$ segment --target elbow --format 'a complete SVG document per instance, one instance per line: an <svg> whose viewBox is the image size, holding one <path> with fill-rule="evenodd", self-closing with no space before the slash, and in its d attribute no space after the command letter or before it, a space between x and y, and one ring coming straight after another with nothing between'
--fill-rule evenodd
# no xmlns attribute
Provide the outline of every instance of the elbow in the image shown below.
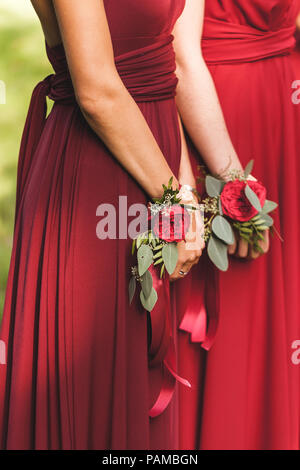
<svg viewBox="0 0 300 470"><path fill-rule="evenodd" d="M84 115L93 120L99 116L105 114L106 110L111 109L118 101L124 91L124 87L120 79L116 78L111 80L99 81L95 83L91 83L82 87L79 86L76 91L76 100Z"/></svg>

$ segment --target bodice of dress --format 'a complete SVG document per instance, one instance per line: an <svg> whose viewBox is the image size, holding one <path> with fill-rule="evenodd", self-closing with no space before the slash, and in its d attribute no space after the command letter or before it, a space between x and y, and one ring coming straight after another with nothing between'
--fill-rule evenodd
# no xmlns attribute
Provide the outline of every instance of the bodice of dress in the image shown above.
<svg viewBox="0 0 300 470"><path fill-rule="evenodd" d="M297 13L300 9L300 0L217 0L211 1L206 1L205 15L206 17L230 23L238 23L242 25L250 26L261 31L275 31L284 27L295 24Z"/></svg>
<svg viewBox="0 0 300 470"><path fill-rule="evenodd" d="M177 82L175 56L172 44L173 39L172 30L185 5L185 0L104 0L105 8L113 44L116 67L126 87L137 102L154 101L174 98ZM50 98L57 102L65 103L74 102L74 95L64 49L62 45L52 48L47 47L48 57L55 71L55 75L48 79L45 88Z"/></svg>
<svg viewBox="0 0 300 470"><path fill-rule="evenodd" d="M183 9L185 4L185 0L104 0L105 9L113 43L115 55L117 56L131 50L146 46L152 43L157 38L171 34L176 21Z"/></svg>
<svg viewBox="0 0 300 470"><path fill-rule="evenodd" d="M296 18L300 8L300 0L215 0L206 2L202 44L203 54L208 64L226 64L248 62L289 54L296 44L294 37Z"/></svg>

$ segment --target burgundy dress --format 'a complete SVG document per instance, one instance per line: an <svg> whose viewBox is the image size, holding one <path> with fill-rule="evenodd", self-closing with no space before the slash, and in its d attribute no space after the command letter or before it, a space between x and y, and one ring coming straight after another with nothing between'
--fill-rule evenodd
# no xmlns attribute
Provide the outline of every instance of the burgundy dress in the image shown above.
<svg viewBox="0 0 300 470"><path fill-rule="evenodd" d="M299 1L283 0L220 0L206 2L202 49L215 83L233 143L243 164L255 159L254 175L266 185L269 198L280 204L275 216L275 225L283 238L283 242L275 235L271 239L271 249L269 254L255 261L243 261L231 259L229 271L220 275L219 302L219 325L214 344L209 352L201 351L199 343L191 344L190 339L197 339L197 321L188 328L194 335L182 332L180 339L180 371L193 380L194 392L180 388L181 447L204 449L300 449L300 367L293 358L295 341L300 340L300 253L299 244L300 188L299 184L300 166L299 149L300 127L300 106L292 103L292 83L297 77L293 69L290 53L294 47L295 20L299 7Z"/></svg>
<svg viewBox="0 0 300 470"><path fill-rule="evenodd" d="M148 197L127 172L122 168L85 121L75 101L63 47L46 48L56 74L39 83L34 92L23 137L19 162L16 216L13 249L0 339L6 344L6 365L0 365L0 449L173 449L177 447L176 395L167 409L156 418L149 418L149 411L161 389L161 372L160 368L149 371L147 343L148 339L147 317L136 298L130 308L128 296L131 239L101 240L96 236L96 226L101 218L96 215L97 207L102 203L113 204L118 213L119 196L128 196L127 204L146 203ZM117 68L127 88L138 104L173 172L178 173L181 151L181 142L174 96L177 82L171 32L184 7L184 0L104 0L113 42ZM55 101L53 110L45 121L45 99L47 95Z"/></svg>

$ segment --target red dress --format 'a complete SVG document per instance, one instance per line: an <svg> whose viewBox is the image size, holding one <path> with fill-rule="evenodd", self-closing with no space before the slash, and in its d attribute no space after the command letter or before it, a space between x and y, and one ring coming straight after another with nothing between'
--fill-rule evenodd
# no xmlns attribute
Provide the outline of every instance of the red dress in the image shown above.
<svg viewBox="0 0 300 470"><path fill-rule="evenodd" d="M149 409L155 401L162 385L160 368L148 371L147 330L147 316L136 299L129 308L128 285L131 264L131 239L99 240L96 235L96 227L101 218L95 214L101 203L112 204L118 210L119 196L127 196L127 207L135 203L146 203L149 198L111 154L85 121L75 101L63 47L47 48L49 59L57 73L39 84L34 92L23 137L19 162L16 218L13 249L0 339L6 344L6 365L0 365L0 449L175 449L178 445L177 432L176 397L162 414L153 419L149 417ZM174 96L177 82L171 31L184 6L184 0L104 0L114 47L117 68L126 86L138 104L173 172L178 174L181 152L181 142ZM48 119L44 121L46 94L56 102Z"/></svg>
<svg viewBox="0 0 300 470"><path fill-rule="evenodd" d="M287 0L257 0L249 2L241 0L219 0L206 3L203 39L203 53L215 82L231 138L243 165L255 159L254 175L266 185L269 199L279 202L274 224L284 239L283 244L275 234L271 239L271 253L255 261L242 261L231 258L229 271L220 275L219 300L219 324L214 344L209 352L202 350L199 343L191 343L191 337L185 332L180 333L180 372L191 377L195 391L180 390L180 447L186 449L300 449L300 367L292 359L294 341L300 340L300 250L299 245L300 187L299 182L300 168L299 147L300 125L300 106L292 103L292 83L296 79L290 54L294 46L295 19L299 8L299 2Z"/></svg>
<svg viewBox="0 0 300 470"><path fill-rule="evenodd" d="M297 74L296 77L297 80L300 80L300 30L297 30L295 35L296 41L296 46L293 55L294 62L296 73Z"/></svg>

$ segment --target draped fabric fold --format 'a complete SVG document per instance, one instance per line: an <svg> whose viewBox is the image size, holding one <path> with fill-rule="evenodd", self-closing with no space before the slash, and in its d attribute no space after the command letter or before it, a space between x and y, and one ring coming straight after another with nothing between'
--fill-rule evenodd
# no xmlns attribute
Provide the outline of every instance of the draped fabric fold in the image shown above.
<svg viewBox="0 0 300 470"><path fill-rule="evenodd" d="M26 120L21 142L20 152L18 165L17 184L16 213L16 218L17 218L22 196L23 189L25 185L32 161L34 153L36 149L45 124L47 107L46 102L46 98L50 90L51 75L36 86L33 92Z"/></svg>
<svg viewBox="0 0 300 470"><path fill-rule="evenodd" d="M47 106L46 98L48 97L52 100L64 104L75 104L76 102L71 80L68 72L64 70L59 73L50 75L38 84L35 88L32 95L26 120L21 142L18 165L17 184L16 217L17 217L21 201L22 195L34 156L36 150L46 122Z"/></svg>
<svg viewBox="0 0 300 470"><path fill-rule="evenodd" d="M154 44L116 57L115 61L118 72L122 79L124 84L135 100L137 102L144 102L161 100L174 98L178 81L175 72L176 68L175 63L175 54L172 44L174 36L170 35L161 39Z"/></svg>
<svg viewBox="0 0 300 470"><path fill-rule="evenodd" d="M19 158L18 171L16 216L17 218L25 186L36 151L47 120L46 118L47 108L46 98L48 97L56 103L76 106L76 99L66 61L64 49L62 44L50 49L46 44L48 56L55 70L55 74L50 75L37 85L33 92L24 130L22 140ZM168 100L174 97L177 83L175 68L174 51L172 45L173 36L169 35L150 46L123 54L115 58L116 67L126 87L136 102L144 102ZM172 321L168 280L158 280L156 272L152 273L159 296L159 301L151 316L152 330L152 343L150 353L150 367L162 368L162 384L157 400L148 413L152 418L160 415L168 406L174 394L176 380L189 388L191 384L176 373L176 359L174 339L172 333Z"/></svg>
<svg viewBox="0 0 300 470"><path fill-rule="evenodd" d="M115 64L124 84L136 102L160 101L175 97L177 81L175 71L174 50L172 45L173 35L167 35L157 42L149 46L120 55L115 58ZM36 86L33 92L22 137L20 151L18 167L16 212L17 217L23 190L37 146L45 125L47 109L46 96L57 103L68 105L76 105L76 99L66 60L63 44L51 48L46 44L47 55L56 73L48 76Z"/></svg>
<svg viewBox="0 0 300 470"><path fill-rule="evenodd" d="M174 322L172 317L170 305L170 288L168 278L160 279L157 272L154 267L150 268L153 279L153 286L158 294L158 300L150 315L151 317L151 325L152 339L149 353L150 357L149 368L162 368L162 376L161 387L157 399L150 409L149 416L153 418L162 414L169 404L174 394L176 381L187 387L191 388L190 382L180 376L177 372L175 343L172 331Z"/></svg>
<svg viewBox="0 0 300 470"><path fill-rule="evenodd" d="M293 36L295 29L295 25L286 26L274 31L261 31L249 25L245 25L237 23L230 23L212 18L206 17L204 23L204 27L202 39L202 49L205 60L209 65L218 64L230 64L255 61L260 59L283 55L292 51L295 45L295 40Z"/></svg>
<svg viewBox="0 0 300 470"><path fill-rule="evenodd" d="M190 276L185 279L179 289L177 295L180 314L181 315L179 329L190 334L190 341L193 343L200 343L202 348L208 351L213 346L217 332L219 319L219 273L212 265L206 254L203 254L197 268L193 270Z"/></svg>

